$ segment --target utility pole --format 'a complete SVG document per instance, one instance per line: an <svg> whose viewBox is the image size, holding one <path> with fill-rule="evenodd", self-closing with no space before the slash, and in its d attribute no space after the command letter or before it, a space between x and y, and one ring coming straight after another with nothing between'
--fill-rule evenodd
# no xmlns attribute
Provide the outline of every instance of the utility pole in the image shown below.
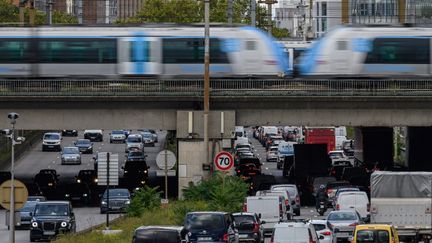
<svg viewBox="0 0 432 243"><path fill-rule="evenodd" d="M19 5L19 16L20 26L24 26L25 22L24 15L24 8L27 1L28 0L20 0Z"/></svg>
<svg viewBox="0 0 432 243"><path fill-rule="evenodd" d="M47 0L46 8L47 18L47 25L52 25L52 7L53 3L52 0Z"/></svg>
<svg viewBox="0 0 432 243"><path fill-rule="evenodd" d="M259 0L258 3L263 3L267 4L267 17L268 19L267 30L270 35L272 34L272 5L278 3L278 1L276 0Z"/></svg>
<svg viewBox="0 0 432 243"><path fill-rule="evenodd" d="M228 0L227 3L227 11L228 25L231 26L232 26L233 22L233 0Z"/></svg>
<svg viewBox="0 0 432 243"><path fill-rule="evenodd" d="M256 26L256 0L250 0L251 2L251 26L254 27Z"/></svg>
<svg viewBox="0 0 432 243"><path fill-rule="evenodd" d="M204 36L205 34L204 63L204 115L203 119L204 123L204 149L205 163L207 164L209 161L209 130L208 126L209 124L208 120L209 112L209 98L210 80L209 73L210 57L209 48L210 42L209 38L210 32L210 24L209 26L210 18L210 0L204 0L205 6L205 31Z"/></svg>

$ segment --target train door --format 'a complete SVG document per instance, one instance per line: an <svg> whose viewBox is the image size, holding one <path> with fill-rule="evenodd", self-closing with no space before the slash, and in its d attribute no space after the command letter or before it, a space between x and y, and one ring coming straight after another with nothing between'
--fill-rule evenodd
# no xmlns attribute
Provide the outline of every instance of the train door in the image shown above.
<svg viewBox="0 0 432 243"><path fill-rule="evenodd" d="M240 60L244 61L243 62L243 65L242 70L243 70L248 74L253 74L258 72L263 69L262 68L261 61L266 59L265 58L267 57L262 56L257 58L257 54L259 49L258 43L259 44L255 39L244 39L243 46L243 52L242 52Z"/></svg>
<svg viewBox="0 0 432 243"><path fill-rule="evenodd" d="M119 40L118 57L119 55L119 74L124 75L138 76L143 75L143 76L150 75L159 75L161 72L160 58L161 60L160 42L158 42L158 38L152 37L143 37L140 36L136 37L129 37Z"/></svg>
<svg viewBox="0 0 432 243"><path fill-rule="evenodd" d="M352 65L352 58L347 58L347 56L351 56L352 54L349 40L345 39L340 39L336 41L335 46L334 45L335 50L332 55L332 64L330 70L326 71L329 72L337 74L350 74L353 72L351 71Z"/></svg>

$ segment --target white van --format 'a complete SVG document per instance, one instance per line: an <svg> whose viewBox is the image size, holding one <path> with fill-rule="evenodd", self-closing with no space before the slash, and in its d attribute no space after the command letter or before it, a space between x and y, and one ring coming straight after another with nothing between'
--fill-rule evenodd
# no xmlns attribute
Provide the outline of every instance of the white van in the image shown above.
<svg viewBox="0 0 432 243"><path fill-rule="evenodd" d="M263 135L266 136L268 134L276 134L274 135L278 134L278 128L275 126L264 126L263 129Z"/></svg>
<svg viewBox="0 0 432 243"><path fill-rule="evenodd" d="M349 191L347 192L341 192L336 200L336 210L356 210L360 215L363 219L368 218L369 216L369 208L370 206L368 197L366 193L367 192L359 191Z"/></svg>
<svg viewBox="0 0 432 243"><path fill-rule="evenodd" d="M345 136L346 138L347 134L347 131L345 126L336 126L335 129L335 136Z"/></svg>
<svg viewBox="0 0 432 243"><path fill-rule="evenodd" d="M256 192L256 196L281 196L284 198L284 202L286 209L286 213L287 219L292 219L294 213L293 212L293 208L291 205L291 199L289 194L287 190L276 191L266 190L261 190L263 191L258 191Z"/></svg>
<svg viewBox="0 0 432 243"><path fill-rule="evenodd" d="M279 223L275 225L274 230L272 237L271 242L278 243L317 243L319 242L317 234L312 224L308 223L294 222L289 222L287 223ZM324 239L321 235L320 237Z"/></svg>
<svg viewBox="0 0 432 243"><path fill-rule="evenodd" d="M235 138L242 137L246 137L245 130L243 126L235 126Z"/></svg>
<svg viewBox="0 0 432 243"><path fill-rule="evenodd" d="M268 234L272 232L275 224L281 221L286 221L286 208L284 202L283 196L251 196L246 198L243 210L244 212L255 213L260 216L261 221L265 222L263 225L264 230L264 234Z"/></svg>
<svg viewBox="0 0 432 243"><path fill-rule="evenodd" d="M343 149L343 142L348 139L347 138L346 136L335 136L335 144L336 150L340 150Z"/></svg>

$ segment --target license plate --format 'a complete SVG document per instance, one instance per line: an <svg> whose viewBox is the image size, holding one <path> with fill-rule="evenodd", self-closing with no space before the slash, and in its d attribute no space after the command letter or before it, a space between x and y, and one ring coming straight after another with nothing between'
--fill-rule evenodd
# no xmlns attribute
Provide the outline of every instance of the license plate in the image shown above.
<svg viewBox="0 0 432 243"><path fill-rule="evenodd" d="M55 235L55 232L53 231L46 231L42 233L45 235Z"/></svg>
<svg viewBox="0 0 432 243"><path fill-rule="evenodd" d="M349 237L350 235L350 233L339 233L338 232L337 237Z"/></svg>
<svg viewBox="0 0 432 243"><path fill-rule="evenodd" d="M198 239L196 240L201 241L211 241L212 239L212 237L198 237Z"/></svg>
<svg viewBox="0 0 432 243"><path fill-rule="evenodd" d="M51 148L55 147L52 145L47 146L50 148Z"/></svg>
<svg viewBox="0 0 432 243"><path fill-rule="evenodd" d="M246 234L241 234L240 233L239 238L246 238L249 236Z"/></svg>

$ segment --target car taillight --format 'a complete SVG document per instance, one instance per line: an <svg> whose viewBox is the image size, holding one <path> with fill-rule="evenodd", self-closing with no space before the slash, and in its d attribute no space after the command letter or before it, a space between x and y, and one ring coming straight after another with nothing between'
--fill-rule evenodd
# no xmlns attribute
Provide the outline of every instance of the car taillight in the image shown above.
<svg viewBox="0 0 432 243"><path fill-rule="evenodd" d="M395 243L395 238L393 237L392 236L391 243Z"/></svg>
<svg viewBox="0 0 432 243"><path fill-rule="evenodd" d="M312 237L309 237L309 243L313 243L313 241Z"/></svg>
<svg viewBox="0 0 432 243"><path fill-rule="evenodd" d="M336 204L336 210L340 210L340 205L338 204Z"/></svg>
<svg viewBox="0 0 432 243"><path fill-rule="evenodd" d="M253 233L254 231L254 233L258 233L259 231L259 224L258 223L254 223Z"/></svg>
<svg viewBox="0 0 432 243"><path fill-rule="evenodd" d="M223 235L223 240L224 242L228 242L229 235L226 233Z"/></svg>
<svg viewBox="0 0 432 243"><path fill-rule="evenodd" d="M243 212L247 212L247 204L246 201L243 205Z"/></svg>
<svg viewBox="0 0 432 243"><path fill-rule="evenodd" d="M353 223L348 226L357 226L359 224L357 223Z"/></svg>
<svg viewBox="0 0 432 243"><path fill-rule="evenodd" d="M274 243L274 236L272 234L271 238L270 243Z"/></svg>
<svg viewBox="0 0 432 243"><path fill-rule="evenodd" d="M285 199L285 205L287 206L291 205L290 204L288 199Z"/></svg>
<svg viewBox="0 0 432 243"><path fill-rule="evenodd" d="M331 234L331 232L330 231L326 231L322 233L321 234L325 236L330 236Z"/></svg>
<svg viewBox="0 0 432 243"><path fill-rule="evenodd" d="M370 212L370 204L368 202L367 207L367 212Z"/></svg>

